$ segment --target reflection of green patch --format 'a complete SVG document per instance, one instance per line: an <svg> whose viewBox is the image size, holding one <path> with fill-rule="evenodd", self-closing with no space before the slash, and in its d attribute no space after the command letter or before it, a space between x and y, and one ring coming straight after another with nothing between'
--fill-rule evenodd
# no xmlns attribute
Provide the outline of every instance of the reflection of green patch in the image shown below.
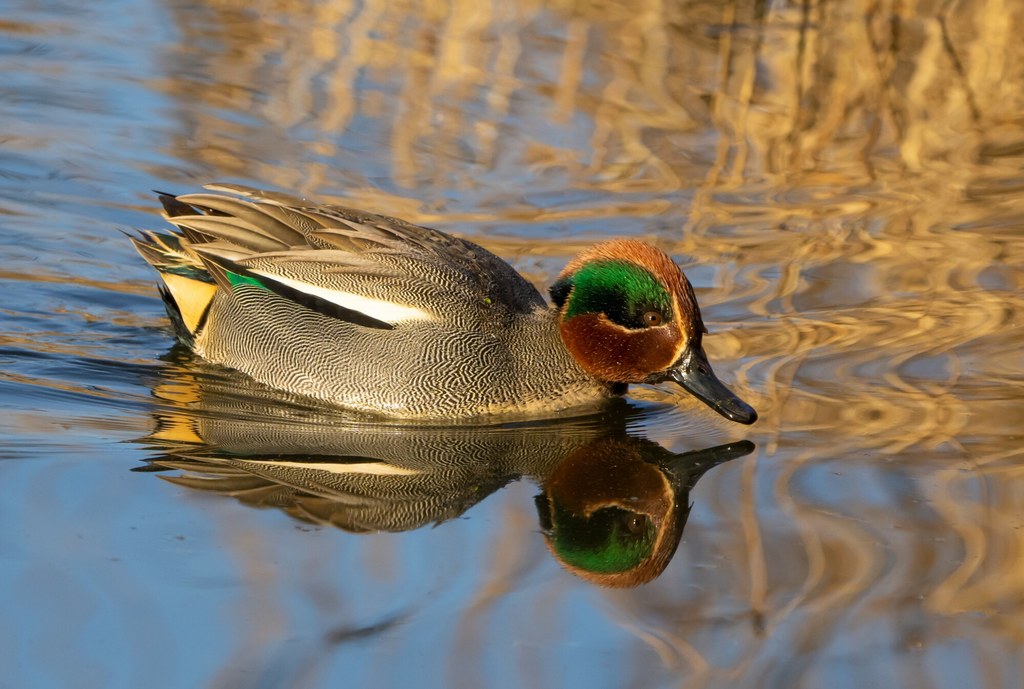
<svg viewBox="0 0 1024 689"><path fill-rule="evenodd" d="M652 521L642 514L644 520L640 532L633 532L627 525L627 520L637 517L638 513L615 507L601 508L588 517L572 513L556 503L554 507L552 546L565 563L586 571L598 573L615 573L627 571L636 567L651 556L656 536L656 530Z"/></svg>

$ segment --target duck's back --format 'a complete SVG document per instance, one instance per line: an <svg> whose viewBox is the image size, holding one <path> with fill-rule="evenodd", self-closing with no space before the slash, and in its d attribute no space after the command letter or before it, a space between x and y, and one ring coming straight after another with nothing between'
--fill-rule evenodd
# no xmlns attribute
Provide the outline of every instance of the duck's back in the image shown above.
<svg viewBox="0 0 1024 689"><path fill-rule="evenodd" d="M491 414L533 414L591 403L609 395L609 389L583 372L562 345L554 315L536 290L507 263L473 243L403 221L336 206L315 206L301 200L222 184L214 189L234 191L246 198L209 194L162 198L169 220L182 234L145 233L135 243L144 257L159 270L168 288L164 292L181 338L207 359L239 369L262 383L350 408L404 417L435 418L467 417Z"/></svg>

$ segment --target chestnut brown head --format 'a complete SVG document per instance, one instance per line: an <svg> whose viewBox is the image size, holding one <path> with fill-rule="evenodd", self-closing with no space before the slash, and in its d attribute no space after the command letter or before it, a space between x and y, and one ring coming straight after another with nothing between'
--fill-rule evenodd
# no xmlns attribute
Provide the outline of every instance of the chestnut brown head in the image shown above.
<svg viewBox="0 0 1024 689"><path fill-rule="evenodd" d="M635 240L613 240L595 246L578 256L566 266L550 290L552 299L559 309L559 330L565 346L584 370L599 380L616 383L657 383L672 380L725 417L747 425L756 421L757 413L721 383L714 374L703 350L701 340L706 331L692 287L677 265L664 253L651 245Z"/></svg>

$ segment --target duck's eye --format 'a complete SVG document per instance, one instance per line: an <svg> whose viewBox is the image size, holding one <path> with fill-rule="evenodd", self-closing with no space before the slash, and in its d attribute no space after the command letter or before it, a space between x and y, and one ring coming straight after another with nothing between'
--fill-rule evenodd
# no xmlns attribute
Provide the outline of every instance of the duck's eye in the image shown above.
<svg viewBox="0 0 1024 689"><path fill-rule="evenodd" d="M660 325L664 319L662 314L657 311L649 311L643 314L643 321L646 327L652 327Z"/></svg>
<svg viewBox="0 0 1024 689"><path fill-rule="evenodd" d="M632 535L643 535L646 531L648 525L649 519L646 515L635 513L627 513L622 519L622 523L625 529Z"/></svg>

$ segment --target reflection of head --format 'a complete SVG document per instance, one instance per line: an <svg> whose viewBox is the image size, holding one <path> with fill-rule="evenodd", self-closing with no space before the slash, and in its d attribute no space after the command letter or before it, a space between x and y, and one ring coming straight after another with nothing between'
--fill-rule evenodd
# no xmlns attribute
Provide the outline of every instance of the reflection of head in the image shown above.
<svg viewBox="0 0 1024 689"><path fill-rule="evenodd" d="M651 461L670 454L653 443L638 439L623 438L595 442L573 453L559 465L544 484L544 493L536 500L547 545L554 556L570 571L592 582L611 587L630 587L652 580L664 570L677 548L688 513L687 492L677 495L670 476Z"/></svg>

